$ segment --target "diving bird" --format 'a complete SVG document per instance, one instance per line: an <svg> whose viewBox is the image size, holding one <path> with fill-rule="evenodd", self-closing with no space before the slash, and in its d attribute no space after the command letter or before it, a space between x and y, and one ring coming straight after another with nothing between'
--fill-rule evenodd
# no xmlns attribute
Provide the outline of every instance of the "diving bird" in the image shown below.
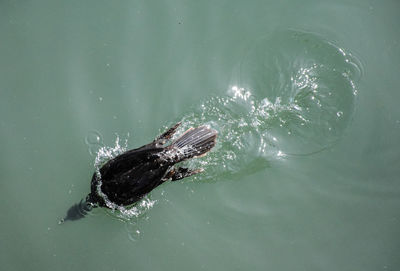
<svg viewBox="0 0 400 271"><path fill-rule="evenodd" d="M91 191L85 199L74 205L68 210L65 218L60 221L75 220L82 218L94 207L108 207L106 203L107 200L119 206L128 206L133 204L141 199L155 188L169 180L174 181L196 174L203 171L203 169L191 169L177 166L176 164L192 158L204 155L214 147L216 143L217 131L206 126L200 126L196 128L190 128L178 138L170 144L166 145L174 134L181 123L177 123L150 143L139 148L126 151L105 163L98 171L94 173L91 182Z"/></svg>

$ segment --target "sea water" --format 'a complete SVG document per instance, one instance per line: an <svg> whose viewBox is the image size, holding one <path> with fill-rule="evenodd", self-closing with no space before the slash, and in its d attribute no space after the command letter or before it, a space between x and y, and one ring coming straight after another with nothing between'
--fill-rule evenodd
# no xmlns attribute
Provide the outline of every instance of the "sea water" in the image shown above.
<svg viewBox="0 0 400 271"><path fill-rule="evenodd" d="M399 3L395 1L305 1L194 1L190 2L108 1L68 2L41 1L29 2L3 1L0 5L0 128L1 149L0 178L1 213L0 250L1 270L314 270L398 270L400 187L399 183L400 139L399 78ZM207 156L184 162L189 168L203 168L204 172L177 182L163 184L136 205L125 207L110 205L110 209L95 209L82 220L58 224L70 206L78 202L90 192L90 179L102 164L124 151L145 145L177 122L182 123L174 139L190 127L208 125L218 131L217 145Z"/></svg>

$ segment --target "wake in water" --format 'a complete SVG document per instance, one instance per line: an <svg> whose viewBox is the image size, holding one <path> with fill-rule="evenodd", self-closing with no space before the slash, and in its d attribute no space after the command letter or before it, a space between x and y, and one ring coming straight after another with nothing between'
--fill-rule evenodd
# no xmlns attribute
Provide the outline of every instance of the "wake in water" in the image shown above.
<svg viewBox="0 0 400 271"><path fill-rule="evenodd" d="M234 73L232 85L224 97L213 97L206 100L180 120L182 124L176 134L181 134L189 128L205 124L218 131L219 138L214 150L203 158L185 162L191 168L203 168L206 170L199 176L194 178L198 181L214 181L241 176L264 169L273 163L299 155L308 155L328 148L342 137L354 111L355 97L357 93L356 83L361 78L361 66L357 59L343 49L314 34L290 30L276 32L256 42L248 51ZM118 136L114 147L103 146L100 134L91 133L86 140L91 152L96 154L95 166L97 170L106 161L125 151L127 147L127 141L121 147ZM107 205L118 218L126 220L141 215L156 203L147 197L131 208L117 206L109 201Z"/></svg>
<svg viewBox="0 0 400 271"><path fill-rule="evenodd" d="M356 83L361 77L361 65L351 54L314 34L296 31L281 31L259 40L249 50L234 73L234 84L229 88L225 97L214 97L203 102L199 108L183 117L184 128L204 122L219 131L219 142L215 152L202 161L191 161L191 167L198 163L207 168L201 180L217 180L221 178L246 175L250 173L267 167L272 163L296 156L310 155L330 147L341 138L352 117L357 90Z"/></svg>

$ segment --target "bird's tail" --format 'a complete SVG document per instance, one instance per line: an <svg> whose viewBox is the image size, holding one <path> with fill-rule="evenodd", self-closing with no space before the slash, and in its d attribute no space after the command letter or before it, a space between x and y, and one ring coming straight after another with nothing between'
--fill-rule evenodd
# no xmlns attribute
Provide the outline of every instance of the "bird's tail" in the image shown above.
<svg viewBox="0 0 400 271"><path fill-rule="evenodd" d="M71 221L80 219L86 216L86 214L92 210L95 206L96 205L94 205L86 199L87 200L82 200L78 203L73 205L73 206L68 209L67 214L65 217L66 218L61 219L59 223L61 224L62 223L69 220Z"/></svg>
<svg viewBox="0 0 400 271"><path fill-rule="evenodd" d="M195 157L204 155L214 147L216 143L217 131L206 126L200 126L196 128L191 128L187 130L184 134L173 142L167 149L174 151L175 162L179 162L185 160Z"/></svg>

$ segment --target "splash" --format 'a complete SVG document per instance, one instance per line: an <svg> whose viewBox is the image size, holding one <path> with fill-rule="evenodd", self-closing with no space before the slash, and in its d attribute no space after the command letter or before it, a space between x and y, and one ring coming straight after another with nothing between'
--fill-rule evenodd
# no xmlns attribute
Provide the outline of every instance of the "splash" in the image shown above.
<svg viewBox="0 0 400 271"><path fill-rule="evenodd" d="M275 163L283 162L294 156L311 155L334 145L345 133L355 109L355 99L358 92L357 84L361 77L362 69L360 62L346 50L315 34L291 30L289 31L277 31L254 43L244 56L237 69L233 71L233 80L225 95L209 98L194 108L180 119L182 123L172 141L192 126L207 125L218 131L217 146L204 157L183 162L190 168L202 168L206 170L191 180L206 182L237 178L265 169ZM155 205L155 201L146 198L131 207L120 207L111 202L101 193L101 181L97 191L104 197L112 215L124 220L140 216ZM101 165L127 149L127 139L122 147L118 135L114 147L99 147L94 164L98 175ZM91 141L97 144L101 138L94 134Z"/></svg>
<svg viewBox="0 0 400 271"><path fill-rule="evenodd" d="M246 53L237 70L233 72L233 82L225 97L213 97L205 101L197 108L183 117L181 132L192 126L207 124L219 132L218 143L214 151L203 160L192 160L188 162L189 166L206 168L203 180L209 181L227 177L229 178L249 174L294 156L310 155L333 146L343 135L354 111L355 98L358 91L356 85L361 76L362 71L360 62L347 51L315 34L291 30L289 31L278 31L256 42Z"/></svg>
<svg viewBox="0 0 400 271"><path fill-rule="evenodd" d="M239 67L238 78L239 84L246 89L251 89L256 99L265 105L256 116L262 123L268 125L261 128L278 139L280 148L293 155L305 155L320 151L332 145L342 137L351 119L355 106L355 98L358 92L357 83L360 79L362 74L362 67L358 59L344 49L317 35L299 31L289 30L275 32L268 36L259 40L249 49ZM279 111L271 111L271 102ZM269 114L264 114L265 108Z"/></svg>
<svg viewBox="0 0 400 271"><path fill-rule="evenodd" d="M127 150L127 147L128 139L125 139L125 142L123 146L120 145L120 139L118 135L116 135L115 143L114 147L102 146L98 151L95 160L94 165L96 169L96 173L100 175L99 170L104 163L113 158L121 154Z"/></svg>
<svg viewBox="0 0 400 271"><path fill-rule="evenodd" d="M106 162L123 153L127 151L128 141L127 137L122 145L120 142L120 137L116 135L114 146L102 146L98 149L94 163L95 171L100 181L99 182L97 188L97 193L104 199L105 203L109 210L107 210L108 214L118 219L129 221L131 218L140 216L153 207L156 201L152 200L148 197L145 197L137 203L131 206L121 206L116 204L109 200L107 196L102 192L101 187L102 186L100 169ZM102 137L97 135L97 133L95 138L100 138Z"/></svg>

